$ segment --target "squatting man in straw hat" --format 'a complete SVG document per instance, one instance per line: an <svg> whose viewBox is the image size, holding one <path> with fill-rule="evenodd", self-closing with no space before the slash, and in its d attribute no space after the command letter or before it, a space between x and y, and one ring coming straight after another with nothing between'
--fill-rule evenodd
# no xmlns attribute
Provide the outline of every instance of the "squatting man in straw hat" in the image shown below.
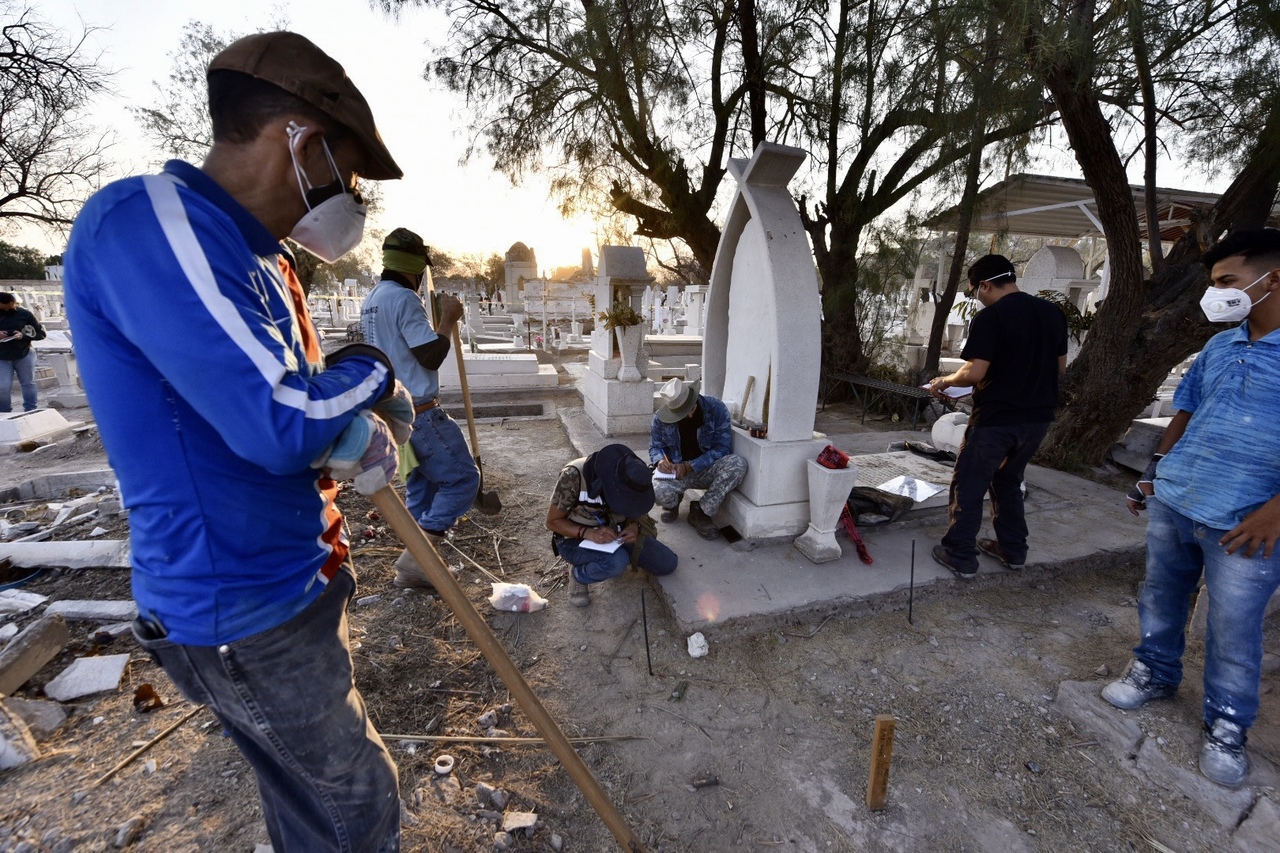
<svg viewBox="0 0 1280 853"><path fill-rule="evenodd" d="M1239 786L1249 773L1246 736L1258 713L1263 646L1262 627L1267 605L1280 584L1280 429L1280 295L1280 230L1235 231L1203 255L1211 280L1200 304L1209 321L1234 324L1210 339L1178 386L1173 400L1174 414L1144 475L1129 494L1128 509L1135 515L1148 511L1146 576L1138 606L1141 638L1126 676L1103 689L1102 697L1117 708L1130 709L1174 695L1183 677L1182 657L1191 598L1202 578L1208 601L1204 672L1203 737L1198 767L1204 776L1227 787Z"/></svg>
<svg viewBox="0 0 1280 853"><path fill-rule="evenodd" d="M553 492L546 519L546 528L552 532L552 550L570 564L569 600L574 606L585 607L590 603L588 586L620 575L633 565L654 575L668 575L676 570L678 557L671 549L656 539L656 529L648 514L655 502L650 469L627 445L611 444L592 454L569 462L562 470Z"/></svg>
<svg viewBox="0 0 1280 853"><path fill-rule="evenodd" d="M213 58L207 73L213 144L202 166L171 160L161 173L115 181L88 200L74 226L66 255L65 294L85 388L130 515L136 637L189 700L207 705L255 771L271 846L277 851L396 851L400 840L397 770L354 687L345 610L355 588L334 480L354 477L357 490L369 494L391 482L413 422L412 401L382 352L357 344L323 358L285 236L330 263L357 246L366 218L355 180L399 179L403 174L380 138L367 102L338 63L301 35L276 31L239 39Z"/></svg>
<svg viewBox="0 0 1280 853"><path fill-rule="evenodd" d="M720 534L712 520L728 494L742 482L747 470L746 460L732 453L732 431L727 407L717 398L699 394L699 383L672 378L659 389L660 405L652 420L649 456L654 468L653 482L656 501L663 509L659 520L669 524L677 519L681 500L687 490L705 490L700 501L691 501L687 520L703 538L714 539Z"/></svg>
<svg viewBox="0 0 1280 853"><path fill-rule="evenodd" d="M361 318L366 342L384 351L413 398L415 418L409 446L416 464L406 478L406 507L434 544L438 544L474 501L481 477L459 426L439 404L438 369L449 353L452 331L464 312L460 301L446 294L440 297L440 315L433 329L425 305L417 293L430 274L428 250L420 236L406 228L397 228L384 239L382 277L363 303ZM407 549L395 560L396 587L434 588Z"/></svg>

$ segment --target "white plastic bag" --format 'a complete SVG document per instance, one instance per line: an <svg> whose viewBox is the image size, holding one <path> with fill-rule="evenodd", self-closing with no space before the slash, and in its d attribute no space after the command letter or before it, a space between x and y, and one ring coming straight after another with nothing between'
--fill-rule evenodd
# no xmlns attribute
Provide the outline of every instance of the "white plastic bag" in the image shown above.
<svg viewBox="0 0 1280 853"><path fill-rule="evenodd" d="M687 643L689 656L699 658L707 655L709 651L709 646L703 634L699 632L688 637Z"/></svg>
<svg viewBox="0 0 1280 853"><path fill-rule="evenodd" d="M497 610L515 612L531 612L543 609L549 604L547 600L536 593L532 588L525 584L498 583L492 583L492 593L489 599L491 606Z"/></svg>

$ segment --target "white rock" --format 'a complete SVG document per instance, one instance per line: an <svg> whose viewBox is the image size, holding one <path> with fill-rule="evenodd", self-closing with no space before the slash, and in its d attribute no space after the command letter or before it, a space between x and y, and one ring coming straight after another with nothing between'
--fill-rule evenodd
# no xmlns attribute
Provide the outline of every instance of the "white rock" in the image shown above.
<svg viewBox="0 0 1280 853"><path fill-rule="evenodd" d="M709 647L705 637L700 631L690 636L687 642L688 652L691 657L698 658L706 656L709 651Z"/></svg>
<svg viewBox="0 0 1280 853"><path fill-rule="evenodd" d="M91 694L117 689L130 655L126 653L116 655L81 658L75 661L45 686L45 694L56 701L68 701Z"/></svg>
<svg viewBox="0 0 1280 853"><path fill-rule="evenodd" d="M49 597L33 593L18 590L0 591L0 613L11 613L18 614L25 613L46 602Z"/></svg>
<svg viewBox="0 0 1280 853"><path fill-rule="evenodd" d="M137 617L138 613L135 602L131 600L101 601L92 600L59 600L51 603L46 609L47 616L58 612L68 621L91 621L110 622L129 621Z"/></svg>
<svg viewBox="0 0 1280 853"><path fill-rule="evenodd" d="M537 814L533 812L524 812L514 811L504 813L502 826L504 831L509 832L515 832L524 829L532 829L537 822Z"/></svg>

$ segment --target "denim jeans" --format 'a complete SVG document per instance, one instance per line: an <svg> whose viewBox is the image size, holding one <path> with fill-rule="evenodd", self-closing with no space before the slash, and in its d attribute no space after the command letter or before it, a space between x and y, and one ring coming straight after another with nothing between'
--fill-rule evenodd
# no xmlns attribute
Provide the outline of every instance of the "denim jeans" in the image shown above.
<svg viewBox="0 0 1280 853"><path fill-rule="evenodd" d="M1263 637L1262 626L1266 606L1280 583L1280 552L1265 560L1259 551L1247 558L1241 549L1230 555L1218 543L1227 531L1206 527L1150 497L1145 504L1148 508L1146 579L1139 603L1141 642L1134 650L1135 657L1151 668L1154 682L1177 685L1182 681L1182 661L1190 600L1203 571L1209 602L1205 657L1203 717L1206 724L1223 717L1247 729L1253 724L1258 711Z"/></svg>
<svg viewBox="0 0 1280 853"><path fill-rule="evenodd" d="M571 565L573 578L580 583L591 584L610 579L626 572L630 564L634 544L624 544L611 554L583 547L575 539L562 539L557 546L559 555ZM645 537L638 561L639 568L658 576L672 574L677 567L678 557L670 548L652 537Z"/></svg>
<svg viewBox="0 0 1280 853"><path fill-rule="evenodd" d="M315 602L288 622L245 639L215 647L177 645L165 639L150 638L145 624L135 621L135 636L190 701L208 705L254 770L270 840L276 853L331 851L346 853L394 853L400 846L398 779L396 767L369 719L362 698L354 686L345 609L356 587L352 576L341 570Z"/></svg>
<svg viewBox="0 0 1280 853"><path fill-rule="evenodd" d="M722 457L700 472L693 472L681 479L653 479L656 503L666 509L672 509L678 507L684 492L689 489L705 489L699 504L707 515L713 515L718 511L727 495L742 482L747 471L747 463L743 457L733 454Z"/></svg>
<svg viewBox="0 0 1280 853"><path fill-rule="evenodd" d="M28 412L36 409L38 404L37 389L34 375L35 371L36 353L33 348L22 358L12 361L0 359L0 413L9 413L11 409L12 384L16 375L22 391L23 409Z"/></svg>
<svg viewBox="0 0 1280 853"><path fill-rule="evenodd" d="M949 508L949 527L941 542L953 563L962 571L977 570L978 563L977 536L981 528L984 496L990 492L993 526L1000 548L1012 563L1024 563L1028 552L1026 525L1021 487L1027 465L1047 433L1049 423L999 426L969 426L959 450L950 487Z"/></svg>
<svg viewBox="0 0 1280 853"><path fill-rule="evenodd" d="M453 527L456 522L475 502L480 482L480 475L460 427L443 409L438 406L415 417L410 443L420 463L406 480L406 505L410 513L424 530L443 532Z"/></svg>

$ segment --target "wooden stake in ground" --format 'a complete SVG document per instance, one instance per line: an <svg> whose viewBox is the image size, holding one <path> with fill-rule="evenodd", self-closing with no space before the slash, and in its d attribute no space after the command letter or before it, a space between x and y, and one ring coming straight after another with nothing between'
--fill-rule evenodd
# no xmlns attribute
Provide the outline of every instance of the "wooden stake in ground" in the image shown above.
<svg viewBox="0 0 1280 853"><path fill-rule="evenodd" d="M896 723L895 717L891 715L876 715L867 796L867 806L873 811L885 809L887 800L887 788L892 757L894 735Z"/></svg>
<svg viewBox="0 0 1280 853"><path fill-rule="evenodd" d="M489 626L476 610L395 491L389 485L370 495L371 499L422 569L471 639L484 655L533 723L563 767L622 847L627 853L642 853L643 847L557 724L544 707Z"/></svg>

